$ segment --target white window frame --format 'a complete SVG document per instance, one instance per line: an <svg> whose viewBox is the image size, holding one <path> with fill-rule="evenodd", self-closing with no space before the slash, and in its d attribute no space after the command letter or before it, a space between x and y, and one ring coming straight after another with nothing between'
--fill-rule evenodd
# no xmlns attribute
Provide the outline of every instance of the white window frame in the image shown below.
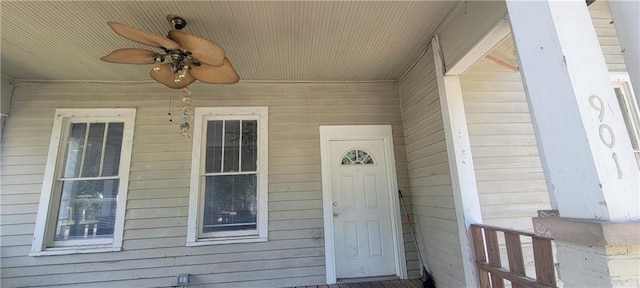
<svg viewBox="0 0 640 288"><path fill-rule="evenodd" d="M136 112L136 108L110 108L108 109L56 109L41 193L32 246L29 256L59 255L66 254L89 253L120 251L122 247L122 243L126 206L134 125ZM64 158L65 143L61 143L67 136L63 134L67 132L70 124L78 121L91 122L124 122L123 139L121 151L118 177L119 181L113 239L80 240L76 241L71 240L62 242L54 240L53 232L56 226L57 216L56 212L59 208L53 193L63 193L55 188Z"/></svg>
<svg viewBox="0 0 640 288"><path fill-rule="evenodd" d="M197 246L217 244L263 242L268 240L268 134L268 107L202 107L195 110L190 191L188 221L186 246ZM201 237L204 197L204 160L206 145L206 135L207 123L212 120L257 120L258 128L257 174L257 221L256 228L257 232L237 231L216 232L214 237Z"/></svg>
<svg viewBox="0 0 640 288"><path fill-rule="evenodd" d="M626 128L634 131L628 136L635 139L630 139L640 145L640 111L639 109L640 103L636 103L636 99L631 84L630 78L628 73L610 73L610 78L613 88L618 88L623 90L625 105L629 115L622 115L622 117L626 118L625 125L629 123L633 126ZM632 146L638 164L640 165L640 149Z"/></svg>

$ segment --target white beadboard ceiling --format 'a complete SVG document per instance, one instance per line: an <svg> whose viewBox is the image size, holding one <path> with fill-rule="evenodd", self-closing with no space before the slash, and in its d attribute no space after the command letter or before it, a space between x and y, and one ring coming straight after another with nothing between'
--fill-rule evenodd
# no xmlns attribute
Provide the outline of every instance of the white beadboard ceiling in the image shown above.
<svg viewBox="0 0 640 288"><path fill-rule="evenodd" d="M116 21L164 36L172 28L165 18L166 14L178 14L187 20L188 24L184 31L213 41L222 46L243 80L288 81L351 81L396 80L413 64L429 44L431 35L455 5L457 1L277 1L162 1L1 1L1 72L17 79L135 81L150 80L148 74L153 65L133 65L105 63L98 59L115 49L129 47L149 48L118 36L107 26L106 21Z"/></svg>

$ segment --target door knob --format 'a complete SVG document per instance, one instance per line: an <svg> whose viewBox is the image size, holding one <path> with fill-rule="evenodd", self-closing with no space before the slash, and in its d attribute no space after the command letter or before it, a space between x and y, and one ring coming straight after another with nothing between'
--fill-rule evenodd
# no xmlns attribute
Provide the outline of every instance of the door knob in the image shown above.
<svg viewBox="0 0 640 288"><path fill-rule="evenodd" d="M338 213L337 212L333 212L333 216L336 217L338 216Z"/></svg>

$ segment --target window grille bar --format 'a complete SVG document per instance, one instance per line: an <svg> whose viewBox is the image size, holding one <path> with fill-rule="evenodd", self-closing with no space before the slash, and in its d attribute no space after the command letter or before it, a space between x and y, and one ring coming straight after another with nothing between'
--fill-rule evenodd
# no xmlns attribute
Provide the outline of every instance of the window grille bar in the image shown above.
<svg viewBox="0 0 640 288"><path fill-rule="evenodd" d="M241 120L239 124L239 137L240 135L239 142L239 148L238 152L239 156L238 166L238 172L242 172L242 150L243 134L243 126L244 120Z"/></svg>
<svg viewBox="0 0 640 288"><path fill-rule="evenodd" d="M106 146L107 138L109 128L109 124L107 121L105 124L105 127L103 135L103 139L101 155L100 164L99 169L98 176L102 176L103 174L103 169L105 157L106 150Z"/></svg>
<svg viewBox="0 0 640 288"><path fill-rule="evenodd" d="M225 151L226 133L226 120L222 120L222 130L221 155L220 172L224 172L224 163Z"/></svg>
<svg viewBox="0 0 640 288"><path fill-rule="evenodd" d="M89 134L90 128L91 123L86 122L85 139L84 139L82 156L81 158L80 167L78 175L78 177L82 177L85 160L86 151L88 150L87 147L88 138Z"/></svg>
<svg viewBox="0 0 640 288"><path fill-rule="evenodd" d="M244 172L215 172L205 173L201 175L204 176L219 176L238 175L254 175L252 174L258 175L258 172L256 171L248 171Z"/></svg>
<svg viewBox="0 0 640 288"><path fill-rule="evenodd" d="M258 223L256 222L247 222L245 223L224 224L217 224L207 225L203 225L203 227L207 228L224 227L243 226L251 225L255 225Z"/></svg>
<svg viewBox="0 0 640 288"><path fill-rule="evenodd" d="M86 181L93 180L108 180L119 179L119 176L98 176L94 177L73 177L63 178L59 178L59 181L69 181L88 180Z"/></svg>

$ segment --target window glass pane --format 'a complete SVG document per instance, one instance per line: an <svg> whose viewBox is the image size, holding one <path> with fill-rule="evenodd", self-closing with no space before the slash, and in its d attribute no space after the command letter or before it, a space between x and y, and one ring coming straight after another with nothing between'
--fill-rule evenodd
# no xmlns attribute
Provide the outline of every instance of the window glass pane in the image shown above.
<svg viewBox="0 0 640 288"><path fill-rule="evenodd" d="M64 181L62 184L62 190L55 234L55 241L91 239L100 238L109 238L113 237L119 180L114 179L110 180L78 180Z"/></svg>
<svg viewBox="0 0 640 288"><path fill-rule="evenodd" d="M234 172L239 171L239 165L240 125L240 120L234 120L232 121L225 121L224 149L224 159L223 172Z"/></svg>
<svg viewBox="0 0 640 288"><path fill-rule="evenodd" d="M207 139L206 146L205 165L205 169L206 173L221 172L222 160L222 130L223 121L208 121L207 128Z"/></svg>
<svg viewBox="0 0 640 288"><path fill-rule="evenodd" d="M88 134L85 156L84 165L83 165L81 177L95 177L99 175L100 164L102 156L102 148L104 136L105 127L105 123L91 123L89 126L89 136Z"/></svg>
<svg viewBox="0 0 640 288"><path fill-rule="evenodd" d="M119 169L123 135L124 123L109 123L108 127L106 144L104 156L103 165L102 176L117 176L119 173Z"/></svg>
<svg viewBox="0 0 640 288"><path fill-rule="evenodd" d="M640 149L640 143L638 143L638 139L637 134L639 132L634 131L632 113L632 103L627 103L627 98L624 93L622 88L616 87L615 86L614 90L617 97L618 101L622 114L631 142L632 148L636 151Z"/></svg>
<svg viewBox="0 0 640 288"><path fill-rule="evenodd" d="M374 164L374 162L370 155L366 152L361 150L355 149L350 151L345 155L341 161L342 166L343 165L353 165L370 164Z"/></svg>
<svg viewBox="0 0 640 288"><path fill-rule="evenodd" d="M242 153L241 158L242 160L241 171L256 171L257 163L257 120L251 120L249 121L242 121Z"/></svg>
<svg viewBox="0 0 640 288"><path fill-rule="evenodd" d="M205 186L205 195L203 227L202 232L232 231L241 230L256 230L257 196L256 191L257 177L255 173L250 175L235 175L213 176L207 176Z"/></svg>
<svg viewBox="0 0 640 288"><path fill-rule="evenodd" d="M353 151L348 152L346 156L344 157L347 158L350 162L351 163L352 163L356 161L356 150L351 150Z"/></svg>
<svg viewBox="0 0 640 288"><path fill-rule="evenodd" d="M85 123L72 123L70 129L68 138L67 138L65 159L65 163L63 166L63 177L67 178L74 177L78 177L79 175L83 152L84 146L85 136L87 124Z"/></svg>

